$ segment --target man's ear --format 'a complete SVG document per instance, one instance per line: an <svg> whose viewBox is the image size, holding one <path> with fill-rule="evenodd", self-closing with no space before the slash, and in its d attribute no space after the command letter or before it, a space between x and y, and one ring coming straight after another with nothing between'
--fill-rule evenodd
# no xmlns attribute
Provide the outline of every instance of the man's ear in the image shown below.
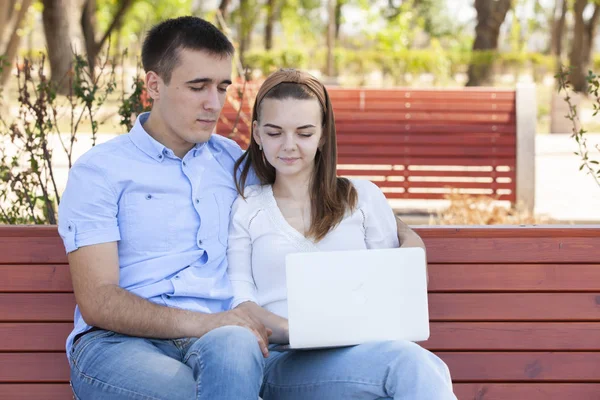
<svg viewBox="0 0 600 400"><path fill-rule="evenodd" d="M151 99L155 100L159 99L160 95L160 87L162 83L162 79L158 75L158 74L153 71L149 71L146 75L145 79L145 83L146 91Z"/></svg>

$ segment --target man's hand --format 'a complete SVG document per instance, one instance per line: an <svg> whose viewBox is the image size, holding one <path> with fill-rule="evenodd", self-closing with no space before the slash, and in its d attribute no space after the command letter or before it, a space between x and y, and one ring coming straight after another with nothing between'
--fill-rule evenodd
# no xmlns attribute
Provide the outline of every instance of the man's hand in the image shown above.
<svg viewBox="0 0 600 400"><path fill-rule="evenodd" d="M270 343L285 344L289 343L289 327L288 320L267 310L266 309L251 301L247 301L238 305L236 309L241 310L252 315L256 318L269 329L273 332L270 338Z"/></svg>
<svg viewBox="0 0 600 400"><path fill-rule="evenodd" d="M417 247L421 248L426 251L426 248L424 243L420 236L415 232L406 224L397 217L396 218L398 230L398 236L400 247ZM429 282L427 268L427 263L426 265L426 275L427 283Z"/></svg>
<svg viewBox="0 0 600 400"><path fill-rule="evenodd" d="M242 308L236 308L232 310L220 313L214 314L215 320L215 328L223 326L240 326L249 329L257 338L260 347L264 357L268 357L269 353L268 349L269 337L272 333L272 330L264 326L257 317L256 317L246 309Z"/></svg>

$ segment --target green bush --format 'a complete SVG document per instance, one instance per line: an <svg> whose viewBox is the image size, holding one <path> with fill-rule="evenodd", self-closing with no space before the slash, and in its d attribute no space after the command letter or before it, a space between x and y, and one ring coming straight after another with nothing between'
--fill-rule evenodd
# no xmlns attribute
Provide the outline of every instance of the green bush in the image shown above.
<svg viewBox="0 0 600 400"><path fill-rule="evenodd" d="M305 51L303 51L292 49L286 50L254 51L247 52L244 57L245 67L255 70L260 70L263 75L266 76L280 68L298 68L303 69L307 67L307 56Z"/></svg>
<svg viewBox="0 0 600 400"><path fill-rule="evenodd" d="M470 64L479 65L492 65L500 72L517 74L527 71L531 72L536 80L542 79L544 75L553 74L555 61L552 56L539 53L483 51L474 52L463 50L450 51L443 49L439 43L433 42L429 49L404 49L393 51L370 49L358 49L336 48L334 52L336 72L341 75L351 75L363 78L371 72L379 71L386 77L391 78L395 84L403 84L405 74L417 75L424 73L432 74L436 82L445 82L458 73L466 73ZM311 53L296 50L278 51L254 51L246 54L246 65L267 75L278 68L283 67L308 68L326 71L326 49L321 48ZM600 55L594 58L594 65L600 66Z"/></svg>

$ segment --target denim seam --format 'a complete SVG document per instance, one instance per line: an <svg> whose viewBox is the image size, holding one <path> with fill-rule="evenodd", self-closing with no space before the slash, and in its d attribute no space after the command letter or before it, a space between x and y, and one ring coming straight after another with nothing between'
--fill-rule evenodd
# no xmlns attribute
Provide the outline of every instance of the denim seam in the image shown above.
<svg viewBox="0 0 600 400"><path fill-rule="evenodd" d="M112 385L96 378L94 378L84 373L78 368L76 368L80 376L91 383L96 383L100 386L106 386L104 387L115 389L125 393L134 395L138 396L142 399L147 400L161 400L161 399L154 397L138 393L128 389Z"/></svg>
<svg viewBox="0 0 600 400"><path fill-rule="evenodd" d="M317 386L329 384L334 383L348 383L365 385L372 386L381 386L382 383L373 382L369 382L354 380L337 379L335 380L329 380L309 383L305 383L292 385L285 385L277 384L266 381L265 384L271 387L281 389L291 389L301 387Z"/></svg>
<svg viewBox="0 0 600 400"><path fill-rule="evenodd" d="M184 364L188 364L187 363L192 356L197 356L199 361L199 367L202 373L203 370L204 372L205 367L204 363L203 358L201 355L201 351L195 350L191 352L183 359ZM196 387L197 389L197 397L200 398L202 393L201 383L201 379L197 379Z"/></svg>

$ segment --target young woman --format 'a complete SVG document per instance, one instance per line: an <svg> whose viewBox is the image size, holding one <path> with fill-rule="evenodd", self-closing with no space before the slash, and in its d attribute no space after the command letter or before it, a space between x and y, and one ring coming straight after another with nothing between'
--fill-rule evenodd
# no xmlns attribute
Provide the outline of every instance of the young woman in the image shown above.
<svg viewBox="0 0 600 400"><path fill-rule="evenodd" d="M236 184L240 195L233 205L228 248L228 273L233 286L234 296L232 307L244 308L271 330L270 343L288 343L287 306L285 276L285 256L290 252L398 247L397 227L394 215L380 189L368 180L350 180L336 176L336 136L333 110L325 87L311 75L297 70L281 70L269 76L259 91L254 105L251 141L248 150L236 163L236 170L242 169ZM283 353L271 351L265 365L265 376L261 395L265 400L274 399L455 399L447 367L439 358L414 343L398 341L375 343L335 349ZM261 184L244 188L250 171L255 173Z"/></svg>

